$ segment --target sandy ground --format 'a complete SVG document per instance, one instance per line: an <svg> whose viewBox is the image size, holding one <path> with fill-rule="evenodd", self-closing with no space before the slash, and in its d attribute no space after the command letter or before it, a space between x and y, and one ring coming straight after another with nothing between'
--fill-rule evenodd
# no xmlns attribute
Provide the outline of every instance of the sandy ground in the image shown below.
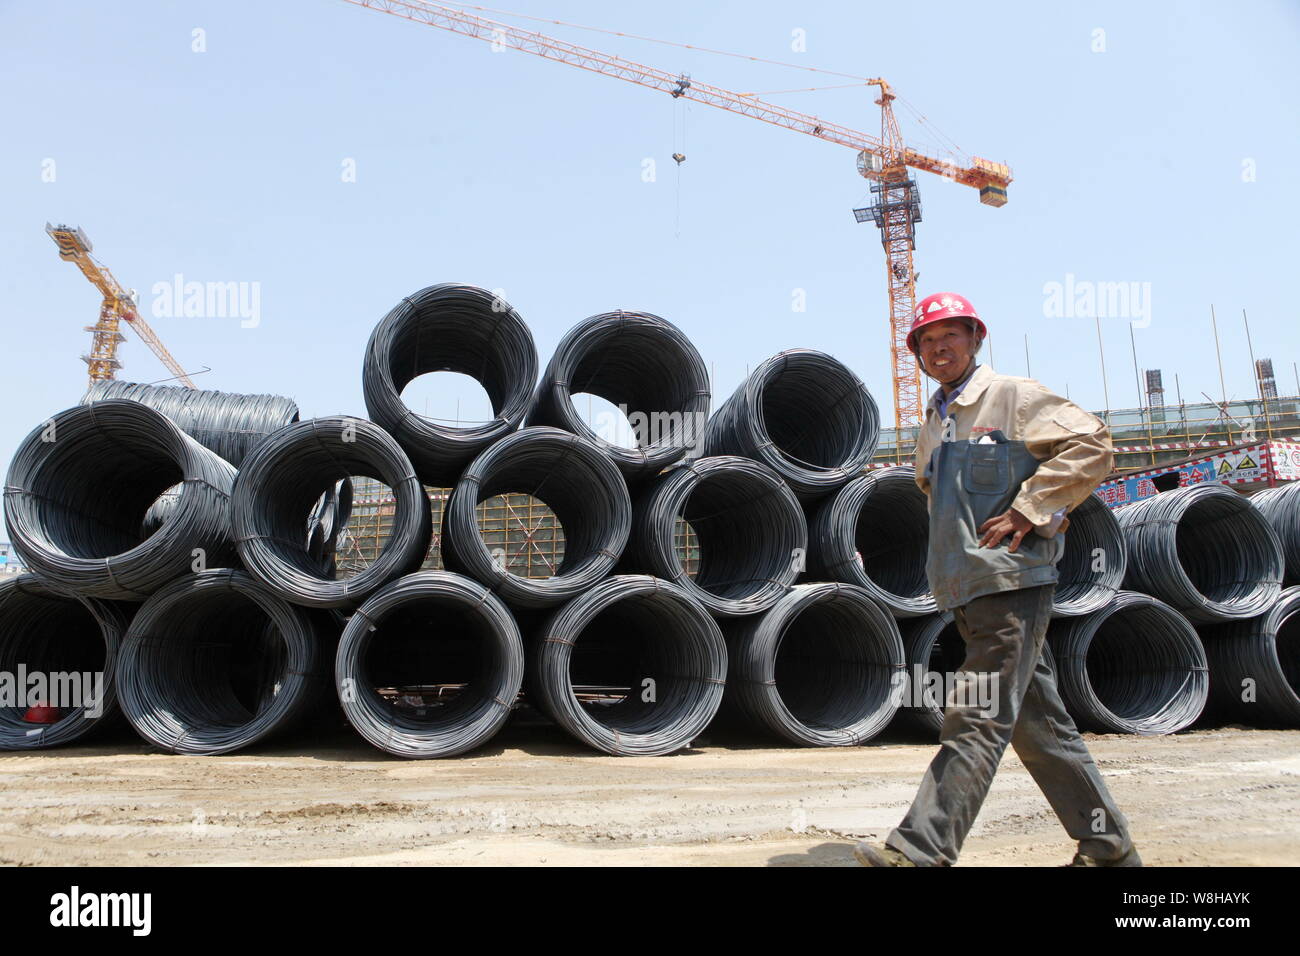
<svg viewBox="0 0 1300 956"><path fill-rule="evenodd" d="M324 743L289 742L227 757L186 757L157 753L124 731L99 744L28 755L0 755L0 864L243 864L852 865L851 842L864 835L883 836L906 809L935 745L892 733L869 746L847 749L783 749L761 740L716 734L690 751L662 758L614 758L586 751L552 727L510 726L484 750L452 760L414 762L389 758L343 731ZM1088 744L1132 826L1145 861L1158 865L1293 865L1300 862L1300 732L1224 728L1157 738L1087 734ZM1020 763L1009 753L963 853L961 865L1052 865L1067 862L1074 848Z"/></svg>

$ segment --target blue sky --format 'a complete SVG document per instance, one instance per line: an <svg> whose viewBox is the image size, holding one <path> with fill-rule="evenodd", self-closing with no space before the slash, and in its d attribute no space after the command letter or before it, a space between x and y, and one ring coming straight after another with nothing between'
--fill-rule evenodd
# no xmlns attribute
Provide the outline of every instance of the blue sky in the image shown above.
<svg viewBox="0 0 1300 956"><path fill-rule="evenodd" d="M292 395L307 415L362 413L360 362L370 329L403 294L449 280L502 289L532 328L543 365L563 332L584 316L623 307L658 313L687 331L714 372L715 406L765 357L793 345L827 350L856 370L892 418L883 255L875 227L855 224L850 210L869 199L850 149L610 79L331 0L74 3L0 3L5 147L0 153L0 252L7 410L0 424L0 460L6 462L29 429L81 397L97 294L42 232L46 220L81 225L123 285L138 289L153 328L203 387ZM1296 289L1300 66L1300 5L1292 3L1003 3L995 9L956 3L596 3L589 0L512 0L508 9L886 79L966 152L1010 163L1015 174L1006 208L982 207L974 190L919 173L924 212L916 255L921 293L952 289L972 298L991 328L995 368L1024 375L1026 334L1033 376L1091 409L1104 406L1093 318L1045 315L1047 282L1134 282L1149 290L1149 323L1134 330L1140 366L1162 368L1171 397L1175 372L1187 400L1220 394L1208 313L1217 306L1229 398L1254 395L1240 310L1248 310L1256 355L1273 357L1282 392L1293 393L1300 338ZM733 90L765 91L848 81L558 27L533 28ZM179 273L191 281L257 283L260 312L255 328L232 317L153 317L152 289ZM873 133L880 122L870 89L774 95L768 99ZM1137 399L1126 318L1102 319L1112 407L1133 406ZM122 346L122 379L153 382L169 375L138 340ZM472 413L475 396L442 388L423 395L430 414ZM904 136L922 150L935 138L903 109ZM657 161L656 181L642 181L646 158ZM806 312L792 311L796 290L805 290ZM790 49L797 29L807 50Z"/></svg>

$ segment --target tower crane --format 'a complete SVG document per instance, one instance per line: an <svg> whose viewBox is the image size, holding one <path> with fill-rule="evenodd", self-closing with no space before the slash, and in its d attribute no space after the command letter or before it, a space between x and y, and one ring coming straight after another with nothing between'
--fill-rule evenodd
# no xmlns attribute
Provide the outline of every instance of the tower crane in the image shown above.
<svg viewBox="0 0 1300 956"><path fill-rule="evenodd" d="M886 257L895 420L900 432L921 422L924 405L917 362L906 343L916 299L912 254L915 248L915 224L921 220L920 197L910 169L932 173L978 190L981 203L996 207L1005 205L1012 176L1009 166L974 156L956 161L930 157L905 145L892 107L897 95L883 78L868 78L864 84L878 88L881 120L880 135L867 134L744 94L693 81L688 75L671 73L426 0L346 0L350 3L494 44L494 49L514 49L667 93L674 98L682 98L743 115L857 150L857 171L871 182L872 206L853 210L858 222L872 221L879 229Z"/></svg>
<svg viewBox="0 0 1300 956"><path fill-rule="evenodd" d="M137 336L146 344L182 385L191 388L197 387L166 348L156 334L139 314L134 297L121 287L109 269L91 256L92 244L81 228L46 223L45 230L58 246L60 258L74 263L103 296L98 323L84 328L92 333L91 351L81 357L88 365L90 384L113 379L121 365L116 356L118 345L125 339L120 330L120 322L124 319Z"/></svg>

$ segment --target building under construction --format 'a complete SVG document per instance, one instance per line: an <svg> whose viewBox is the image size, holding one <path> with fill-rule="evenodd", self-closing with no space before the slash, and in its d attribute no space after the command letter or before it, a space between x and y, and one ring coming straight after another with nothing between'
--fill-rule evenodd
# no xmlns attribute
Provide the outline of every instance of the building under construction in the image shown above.
<svg viewBox="0 0 1300 956"><path fill-rule="evenodd" d="M1212 403L1149 404L1143 407L1093 411L1095 415L1109 425L1115 452L1116 470L1121 473L1141 471L1191 456L1203 450L1220 449L1278 439L1300 437L1300 396L1279 396L1274 392L1257 399ZM880 442L872 464L877 467L911 463L917 429L903 429L901 445L899 429L882 429Z"/></svg>
<svg viewBox="0 0 1300 956"><path fill-rule="evenodd" d="M500 555L506 569L522 577L545 578L554 575L564 559L565 543L564 532L553 511L537 498L520 492L492 497L479 504L477 510L480 533L489 550ZM388 487L371 478L353 477L352 515L338 544L337 563L340 576L350 576L362 570L375 559L392 531L396 502ZM443 514L450 490L425 487L431 502L433 536L422 568L432 570L442 569L441 532ZM693 576L699 564L699 545L690 527L678 519L677 550L686 572Z"/></svg>

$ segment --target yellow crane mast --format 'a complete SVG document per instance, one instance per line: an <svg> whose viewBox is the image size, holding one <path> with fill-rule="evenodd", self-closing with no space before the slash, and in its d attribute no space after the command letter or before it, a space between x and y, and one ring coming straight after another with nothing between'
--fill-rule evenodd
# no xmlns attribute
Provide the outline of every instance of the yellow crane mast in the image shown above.
<svg viewBox="0 0 1300 956"><path fill-rule="evenodd" d="M121 365L116 356L118 344L126 339L120 332L120 322L125 320L135 333L154 353L180 383L190 388L197 387L165 347L157 335L138 313L134 299L117 281L108 268L91 256L92 244L80 228L46 223L45 230L57 245L62 259L74 262L91 283L101 292L103 299L97 325L84 327L92 333L91 352L81 357L88 365L90 384L114 379Z"/></svg>

